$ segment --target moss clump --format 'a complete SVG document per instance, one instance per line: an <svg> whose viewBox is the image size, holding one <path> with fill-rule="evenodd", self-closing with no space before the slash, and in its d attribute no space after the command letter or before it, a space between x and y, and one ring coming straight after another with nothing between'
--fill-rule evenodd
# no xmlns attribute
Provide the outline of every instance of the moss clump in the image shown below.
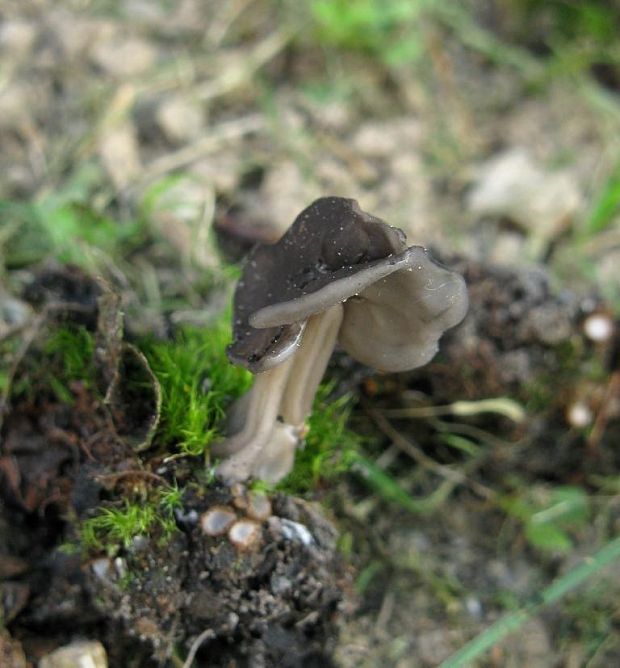
<svg viewBox="0 0 620 668"><path fill-rule="evenodd" d="M297 452L293 471L278 485L278 489L293 494L307 493L318 486L321 482L330 480L347 470L362 441L362 437L348 428L347 424L352 408L352 397L348 394L333 399L334 383L327 383L320 386L316 396L312 413L308 420L309 431L306 437L304 447Z"/></svg>
<svg viewBox="0 0 620 668"><path fill-rule="evenodd" d="M161 540L167 541L177 528L173 512L182 505L182 491L175 485L156 492L150 498L133 500L124 499L122 506L101 508L96 515L84 521L81 527L80 540L82 547L88 551L97 551L104 550L113 554L121 544L126 549L137 536L148 536L158 533Z"/></svg>
<svg viewBox="0 0 620 668"><path fill-rule="evenodd" d="M227 320L222 320L206 330L184 329L171 342L151 342L141 347L161 386L162 394L162 410L157 438L167 444L173 444L182 452L189 455L199 455L204 453L207 447L219 434L218 425L225 416L227 408L233 400L248 390L251 383L251 374L244 369L231 365L226 356L226 347L230 340L230 327Z"/></svg>

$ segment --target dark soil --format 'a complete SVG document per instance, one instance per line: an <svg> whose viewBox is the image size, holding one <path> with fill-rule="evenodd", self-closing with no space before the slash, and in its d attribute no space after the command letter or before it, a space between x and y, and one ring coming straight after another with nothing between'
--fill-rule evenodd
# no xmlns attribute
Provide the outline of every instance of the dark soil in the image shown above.
<svg viewBox="0 0 620 668"><path fill-rule="evenodd" d="M5 633L2 646L7 666L20 666L22 648L29 661L76 637L96 637L105 643L112 666L174 666L174 657L185 656L199 636L197 659L210 666L298 666L329 665L345 601L353 602L350 578L336 548L337 531L318 508L296 499L276 494L271 500L271 512L259 519L257 539L246 547L233 544L227 535L208 536L200 520L210 508L228 508L240 521L250 513L246 492L211 486L204 489L192 482L194 465L187 461L164 463L155 454L138 456L117 426L131 424L118 416L95 389L77 381L70 386L71 403L59 402L35 373L31 390L15 399L5 415L0 452L1 495L0 500L0 581L3 619L13 639ZM554 296L541 269L514 272L462 262L470 286L471 310L465 322L445 339L441 356L425 368L398 378L398 385L374 384L372 417L383 405L398 406L398 396L431 394L437 404L488 397L502 388L518 400L531 400L533 387L552 396L526 425L483 415L469 427L502 435L469 473L470 506L484 482L510 471L544 480L584 482L618 464L616 443L618 419L612 415L603 437L593 444L577 432L565 432L564 414L588 360L594 355L614 373L613 342L598 350L585 340L581 327L582 320L603 305L592 296L579 298L569 293ZM159 481L176 481L185 487L181 506L175 513L177 529L170 537L157 531L114 550L113 556L67 552L66 547L78 534L80 522L105 500L147 493ZM71 268L64 280L46 280L48 285L64 285L54 292L55 317L99 324L98 341L108 341L108 354L99 354L99 376L110 381L127 372L122 355L113 353L117 320L108 312L113 299L99 297L99 316L73 312L87 290L76 290L75 280L90 281ZM417 439L438 463L454 463L454 453L435 446L432 425L422 423ZM43 353L35 338L16 372L16 381L32 372ZM489 585L463 564L460 579L479 591ZM134 404L132 417L144 415L138 434L150 419L148 393L142 408ZM370 532L387 546L395 537L382 536L382 521ZM499 531L502 516L485 513L485 521ZM408 430L405 420L392 421L402 434ZM550 384L561 376L562 393L556 393ZM105 372L105 365L118 364L117 372ZM507 450L502 444L508 440L518 444ZM525 447L532 456L521 457Z"/></svg>

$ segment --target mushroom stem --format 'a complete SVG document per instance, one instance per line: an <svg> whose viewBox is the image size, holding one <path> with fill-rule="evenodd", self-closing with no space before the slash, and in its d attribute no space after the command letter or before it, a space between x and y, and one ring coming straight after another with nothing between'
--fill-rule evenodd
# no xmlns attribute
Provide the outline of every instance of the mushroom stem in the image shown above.
<svg viewBox="0 0 620 668"><path fill-rule="evenodd" d="M218 475L227 482L244 480L253 475L274 484L289 473L293 465L295 449L305 420L311 410L314 397L334 347L343 316L343 306L338 304L309 319L296 355L285 362L267 371L258 374L253 386L247 396L238 403L235 409L235 421L239 420L241 410L247 410L243 429L212 448L214 454L228 457L218 468ZM284 423L276 420L280 414Z"/></svg>
<svg viewBox="0 0 620 668"><path fill-rule="evenodd" d="M280 409L280 414L284 422L296 426L301 426L311 412L313 400L334 348L343 316L343 304L336 304L323 312L309 318L302 339L301 345L293 359L293 363Z"/></svg>
<svg viewBox="0 0 620 668"><path fill-rule="evenodd" d="M254 452L259 453L265 438L269 437L277 418L283 393L291 370L293 357L278 366L256 375L254 383L247 396L247 400L243 399L239 407L247 409L243 429L225 440L213 445L211 451L218 456L226 456L248 450L247 456ZM235 414L235 421L239 421L239 416Z"/></svg>

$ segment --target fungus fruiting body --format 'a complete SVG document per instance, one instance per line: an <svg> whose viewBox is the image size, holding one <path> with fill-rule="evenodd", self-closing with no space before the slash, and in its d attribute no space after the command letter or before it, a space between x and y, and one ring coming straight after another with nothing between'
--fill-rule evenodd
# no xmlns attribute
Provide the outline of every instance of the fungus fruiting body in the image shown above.
<svg viewBox="0 0 620 668"><path fill-rule="evenodd" d="M392 372L412 369L431 361L443 332L461 321L467 311L467 294L462 276L436 263L422 246L407 246L405 233L362 211L355 200L336 197L319 198L301 213L277 244L257 246L248 258L235 293L234 306L233 341L228 350L229 359L257 374L252 389L233 406L229 437L212 448L215 454L226 457L218 468L218 475L229 484L253 477L274 483L286 476L293 466L295 451L305 432L305 421L311 410L312 402L335 345L339 344L351 357L378 370Z"/></svg>

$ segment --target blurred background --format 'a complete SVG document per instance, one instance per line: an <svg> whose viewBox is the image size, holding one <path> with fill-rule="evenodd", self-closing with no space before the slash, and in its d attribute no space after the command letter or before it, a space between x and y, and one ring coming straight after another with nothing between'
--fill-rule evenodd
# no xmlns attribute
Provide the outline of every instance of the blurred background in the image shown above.
<svg viewBox="0 0 620 668"><path fill-rule="evenodd" d="M234 263L257 241L275 241L312 199L328 194L357 198L362 208L405 230L411 243L428 246L444 258L519 271L543 267L556 294L588 295L612 333L620 305L620 5L614 0L305 0L1 0L0 5L0 326L2 336L30 317L29 306L17 296L39 264L66 262L112 277L123 289L130 334L165 337L175 325L207 325L228 303ZM400 504L343 492L339 511L352 525L344 532L343 549L363 576L356 584L361 603L352 621L344 625L336 660L342 666L432 666L529 597L619 530L620 468L616 444L594 480L567 468L555 477L526 469L501 469L495 478L481 479L493 493L466 507L448 493L435 508L437 515L418 520ZM611 666L620 661L620 565L542 616L533 614L519 634L497 645L480 666ZM600 402L618 401L618 380L605 352L579 349L582 363L562 406L553 405L563 430L573 430L574 461L579 461L597 415L587 399L578 404L587 413L565 418L573 397L609 393ZM377 527L371 547L359 545L359 529L373 517ZM562 518L537 528L535 514L551 509ZM516 407L509 402L496 409L504 416ZM469 434L482 448L489 442ZM530 458L527 449L512 456Z"/></svg>

